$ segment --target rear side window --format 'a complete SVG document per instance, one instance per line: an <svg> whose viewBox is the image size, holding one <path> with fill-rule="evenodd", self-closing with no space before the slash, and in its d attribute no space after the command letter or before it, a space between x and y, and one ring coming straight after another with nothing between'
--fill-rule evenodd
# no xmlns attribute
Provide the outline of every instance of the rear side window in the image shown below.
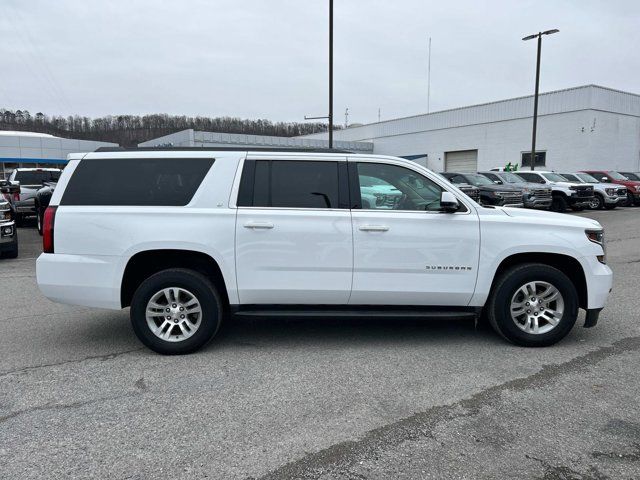
<svg viewBox="0 0 640 480"><path fill-rule="evenodd" d="M61 205L84 205L101 206L105 205L126 206L183 206L189 203L207 173L215 161L207 158L149 158L119 159L84 160L77 166L61 199Z"/></svg>
<svg viewBox="0 0 640 480"><path fill-rule="evenodd" d="M343 176L340 171L339 162L325 161L261 160L256 161L248 160L245 164L243 171L238 199L238 206L293 208L348 208L348 188L346 182L346 171ZM343 177L343 182L338 181Z"/></svg>
<svg viewBox="0 0 640 480"><path fill-rule="evenodd" d="M17 171L14 180L19 182L23 185L41 185L43 182L56 181L60 178L60 171L47 171L43 170L41 171Z"/></svg>

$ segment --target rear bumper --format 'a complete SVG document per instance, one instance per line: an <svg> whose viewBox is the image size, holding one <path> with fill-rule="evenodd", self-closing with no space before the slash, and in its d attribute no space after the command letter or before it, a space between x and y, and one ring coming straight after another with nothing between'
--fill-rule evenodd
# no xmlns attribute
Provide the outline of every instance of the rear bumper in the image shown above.
<svg viewBox="0 0 640 480"><path fill-rule="evenodd" d="M117 257L58 254L43 254L38 257L36 264L36 273L38 286L43 295L55 302L92 307L115 309L121 309L120 292L120 282L116 280L118 268Z"/></svg>
<svg viewBox="0 0 640 480"><path fill-rule="evenodd" d="M32 198L27 200L15 202L14 205L15 211L20 214L35 214L35 200Z"/></svg>
<svg viewBox="0 0 640 480"><path fill-rule="evenodd" d="M9 222L4 222L0 223L0 251L4 251L13 248L17 240L17 234L14 220Z"/></svg>

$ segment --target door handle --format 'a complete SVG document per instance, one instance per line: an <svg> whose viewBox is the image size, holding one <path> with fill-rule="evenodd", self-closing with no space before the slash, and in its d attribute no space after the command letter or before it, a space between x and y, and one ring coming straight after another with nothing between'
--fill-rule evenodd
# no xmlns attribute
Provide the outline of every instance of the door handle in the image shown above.
<svg viewBox="0 0 640 480"><path fill-rule="evenodd" d="M269 222L251 222L251 221L244 224L245 229L246 228L255 229L272 229L274 228L274 224Z"/></svg>
<svg viewBox="0 0 640 480"><path fill-rule="evenodd" d="M365 231L371 231L384 232L389 230L389 227L384 225L361 225L358 230Z"/></svg>

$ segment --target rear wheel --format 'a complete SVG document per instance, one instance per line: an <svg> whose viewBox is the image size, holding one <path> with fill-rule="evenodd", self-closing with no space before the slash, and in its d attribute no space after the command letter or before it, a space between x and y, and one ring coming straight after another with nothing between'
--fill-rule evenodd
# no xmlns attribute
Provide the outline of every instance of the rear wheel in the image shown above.
<svg viewBox="0 0 640 480"><path fill-rule="evenodd" d="M497 332L510 342L527 347L540 347L552 345L563 339L569 332L575 323L578 315L578 294L571 280L562 272L545 264L524 264L512 268L503 273L496 282L488 302L488 314L491 325Z"/></svg>
<svg viewBox="0 0 640 480"><path fill-rule="evenodd" d="M186 269L167 269L150 276L137 289L132 299L130 315L133 328L140 341L152 350L162 354L182 354L191 353L201 348L217 333L223 318L223 305L220 294L208 278L194 271Z"/></svg>

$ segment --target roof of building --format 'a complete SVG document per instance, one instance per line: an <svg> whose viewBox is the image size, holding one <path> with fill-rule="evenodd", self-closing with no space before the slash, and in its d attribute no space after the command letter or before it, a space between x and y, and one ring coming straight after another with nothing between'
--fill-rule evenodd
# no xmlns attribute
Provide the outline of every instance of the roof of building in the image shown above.
<svg viewBox="0 0 640 480"><path fill-rule="evenodd" d="M56 138L60 138L49 134L37 132L20 131L6 130L0 130L0 136L12 136L35 137Z"/></svg>
<svg viewBox="0 0 640 480"><path fill-rule="evenodd" d="M343 141L370 141L375 138L442 129L531 117L533 109L533 95L529 95L496 101L383 121L345 129L334 131L334 138ZM538 112L540 116L591 109L599 110L640 117L640 95L595 85L587 85L543 93L539 95L539 108ZM301 138L326 138L326 133L303 135Z"/></svg>

